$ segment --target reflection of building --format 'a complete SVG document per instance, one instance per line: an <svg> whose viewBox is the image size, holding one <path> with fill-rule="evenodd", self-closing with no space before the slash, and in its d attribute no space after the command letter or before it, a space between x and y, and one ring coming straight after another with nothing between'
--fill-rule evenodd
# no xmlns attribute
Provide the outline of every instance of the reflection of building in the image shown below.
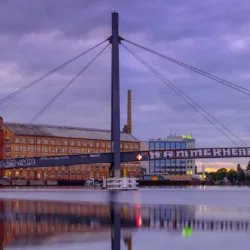
<svg viewBox="0 0 250 250"><path fill-rule="evenodd" d="M148 169L149 174L170 174L193 175L195 172L195 160L193 159L182 160L178 159L171 160L152 160L147 163L141 163L141 166ZM171 136L173 135L167 137L167 139L152 139L146 142L141 142L141 150L149 150L180 149L195 148L195 140L190 136L185 135L181 136Z"/></svg>
<svg viewBox="0 0 250 250"><path fill-rule="evenodd" d="M110 224L101 224L83 223L80 217L93 218L93 222L97 218L110 218L110 204L86 203L75 203L56 201L49 201L39 200L35 201L31 200L6 200L4 201L0 201L0 214L2 217L2 213L8 214L8 220L0 219L0 247L1 244L5 246L11 244L15 239L19 239L23 237L32 238L39 238L61 234L72 233L92 233L110 232ZM137 211L135 207L125 205L121 207L125 214L122 214L122 218L135 218ZM74 219L70 221L65 219L63 216L72 216ZM49 218L43 217L43 219L39 219L39 215L48 215ZM36 221L32 215L36 215L38 219ZM18 214L21 216L11 216L11 214ZM29 213L29 217L22 216Z"/></svg>
<svg viewBox="0 0 250 250"><path fill-rule="evenodd" d="M110 131L105 130L58 126L11 123L5 123L0 116L0 159L32 157L62 155L79 154L96 153L111 152ZM79 165L51 167L22 170L23 169L6 171L3 175L10 177L22 177L26 179L67 179L78 180L92 178L100 178L108 176L109 164L90 164L88 165ZM138 140L129 133L121 132L121 151L138 151L140 145ZM132 162L121 165L127 168L128 176L133 177L140 173L140 167L138 162Z"/></svg>

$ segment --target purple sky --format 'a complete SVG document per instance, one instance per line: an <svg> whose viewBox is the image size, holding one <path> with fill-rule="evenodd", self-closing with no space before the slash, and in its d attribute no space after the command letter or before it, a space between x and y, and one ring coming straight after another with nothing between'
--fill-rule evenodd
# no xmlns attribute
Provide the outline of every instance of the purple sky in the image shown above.
<svg viewBox="0 0 250 250"><path fill-rule="evenodd" d="M54 1L50 0L37 1L29 0L8 0L0 2L0 99L28 83L69 59L108 37L111 33L111 11L117 10L120 15L120 35L133 41L226 79L247 88L250 77L249 68L250 20L249 22L250 2L246 0L232 1L212 0L208 2L196 0L143 1L67 0ZM208 147L233 146L233 144L187 104L121 47L120 52L121 98L122 126L126 121L126 90L132 88L133 106L133 132L138 139L145 140L149 138L166 138L170 131L180 134L193 134L197 141L197 146ZM102 128L110 128L110 90L111 72L110 68L111 56L109 47L87 71L53 104L49 110L35 122L40 123ZM250 144L249 135L250 128L248 112L250 97L187 70L179 66L129 45L127 45L173 83L248 144ZM0 113L6 121L27 122L102 48L100 47L32 88L9 101L0 107ZM225 161L204 161L205 166L234 166L238 162L246 162L239 159ZM232 137L242 146L238 140Z"/></svg>

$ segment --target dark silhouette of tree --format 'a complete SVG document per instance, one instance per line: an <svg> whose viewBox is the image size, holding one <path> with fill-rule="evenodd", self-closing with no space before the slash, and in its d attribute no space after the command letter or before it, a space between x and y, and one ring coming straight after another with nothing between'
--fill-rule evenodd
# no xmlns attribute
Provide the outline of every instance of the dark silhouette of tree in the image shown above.
<svg viewBox="0 0 250 250"><path fill-rule="evenodd" d="M250 159L248 162L248 166L247 164L246 170L250 170Z"/></svg>

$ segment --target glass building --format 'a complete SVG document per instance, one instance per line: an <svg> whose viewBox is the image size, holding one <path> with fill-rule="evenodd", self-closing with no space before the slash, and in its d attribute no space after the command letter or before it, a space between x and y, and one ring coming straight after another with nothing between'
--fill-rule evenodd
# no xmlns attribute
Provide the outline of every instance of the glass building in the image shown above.
<svg viewBox="0 0 250 250"><path fill-rule="evenodd" d="M183 175L190 174L194 174L195 161L193 160L185 159L187 160L174 159L172 160L150 160L149 163L149 173L152 174L178 174ZM190 137L178 136L169 136L168 139L164 140L158 139L160 140L151 140L147 143L149 143L149 150L157 150L174 149L178 149L195 148L195 140Z"/></svg>

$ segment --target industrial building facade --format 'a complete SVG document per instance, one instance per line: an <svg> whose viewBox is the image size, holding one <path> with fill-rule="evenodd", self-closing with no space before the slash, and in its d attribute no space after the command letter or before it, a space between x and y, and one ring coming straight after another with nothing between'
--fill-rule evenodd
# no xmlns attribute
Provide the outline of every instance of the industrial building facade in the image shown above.
<svg viewBox="0 0 250 250"><path fill-rule="evenodd" d="M147 169L148 174L154 175L154 174L185 175L191 175L195 174L195 160L193 159L179 160L181 159L174 159L170 160L150 160L149 162L141 163L141 167ZM141 150L150 150L154 151L155 150L174 149L178 149L195 148L195 140L190 136L184 135L186 136L174 136L172 135L167 137L167 139L151 139L145 142L141 142Z"/></svg>
<svg viewBox="0 0 250 250"><path fill-rule="evenodd" d="M0 159L7 159L33 157L67 155L77 154L98 153L111 152L111 132L107 130L59 126L11 123L5 122L0 116ZM1 176L12 178L19 178L29 180L36 180L40 179L47 180L63 179L78 180L83 180L91 178L100 179L108 177L110 164L81 164L74 165L25 169L7 170L0 173ZM140 147L140 143L135 137L128 133L122 131L121 136L121 151L138 151ZM139 175L140 171L140 162L131 162L129 163L123 163L122 166L126 170L127 176L132 177Z"/></svg>

